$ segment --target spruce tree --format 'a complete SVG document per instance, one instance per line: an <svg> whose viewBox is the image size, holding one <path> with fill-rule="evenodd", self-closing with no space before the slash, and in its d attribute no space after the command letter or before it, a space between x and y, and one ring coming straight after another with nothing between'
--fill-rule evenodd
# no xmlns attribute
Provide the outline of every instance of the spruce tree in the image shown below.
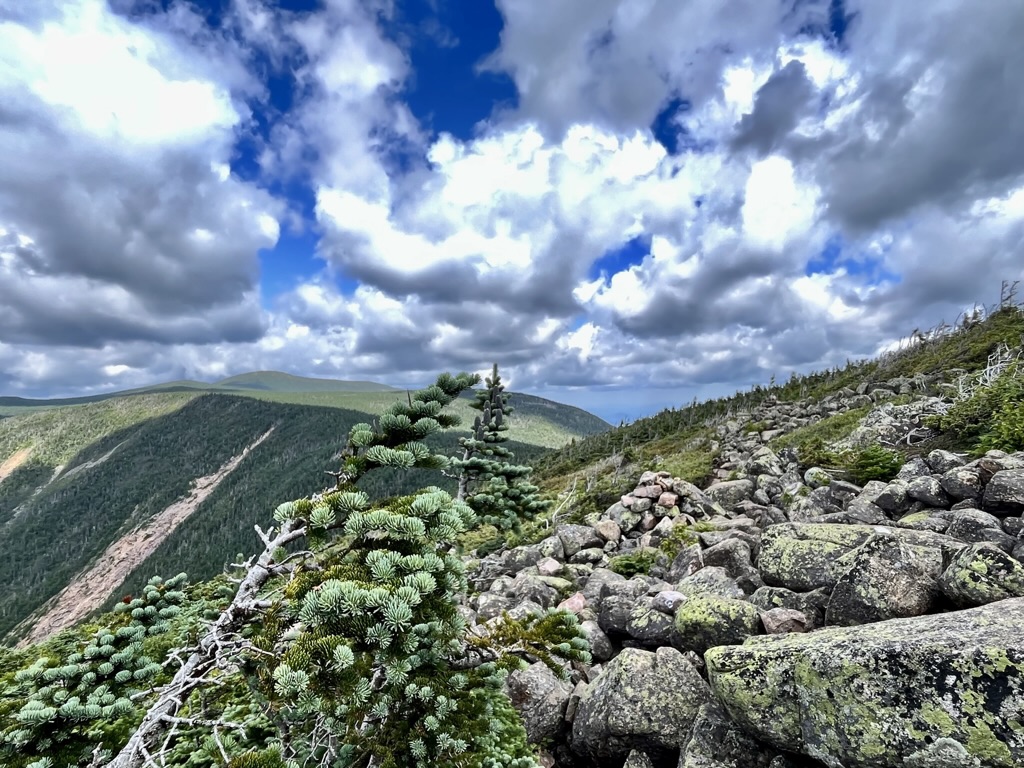
<svg viewBox="0 0 1024 768"><path fill-rule="evenodd" d="M492 525L500 530L518 532L522 524L547 508L549 504L539 496L539 489L530 482L531 467L512 463L515 454L502 444L508 440L509 418L515 409L509 405L509 399L495 363L483 390L477 392L472 407L481 413L475 418L470 437L459 439L463 452L462 458L451 462L453 471L459 478L458 499L467 501L476 513L480 523Z"/></svg>

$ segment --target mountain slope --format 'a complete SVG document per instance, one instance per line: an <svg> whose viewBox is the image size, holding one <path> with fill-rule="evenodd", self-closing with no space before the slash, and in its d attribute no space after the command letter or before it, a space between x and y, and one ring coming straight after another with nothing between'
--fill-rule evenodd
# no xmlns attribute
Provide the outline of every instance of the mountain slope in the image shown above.
<svg viewBox="0 0 1024 768"><path fill-rule="evenodd" d="M30 616L38 617L42 606L92 567L118 539L152 521L192 493L196 481L218 471L272 429L186 516L173 517L175 524L159 526L159 539L131 573L118 572L115 582L90 591L91 599L108 603L140 587L151 575L186 564L192 578L210 578L239 552L252 552L258 543L253 524L269 525L276 505L323 486L352 425L369 420L396 399L396 392L271 392L255 390L248 396L195 392L149 393L69 407L52 408L0 421L0 552L0 576L10 587L0 598L0 637ZM532 463L544 450L608 425L588 413L536 398L513 396L519 406L513 434L525 441L511 444L520 460ZM411 473L399 478L382 471L368 479L367 491L377 497L407 492L438 479ZM449 454L456 451L458 432L443 435L436 445ZM468 400L459 400L453 411L472 417ZM302 403L324 398L331 400L332 408ZM345 402L359 403L360 409L338 407Z"/></svg>

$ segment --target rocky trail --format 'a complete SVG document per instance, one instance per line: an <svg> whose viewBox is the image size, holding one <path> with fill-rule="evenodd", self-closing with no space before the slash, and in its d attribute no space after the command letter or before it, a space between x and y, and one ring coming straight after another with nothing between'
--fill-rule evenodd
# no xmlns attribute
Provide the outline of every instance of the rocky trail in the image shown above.
<svg viewBox="0 0 1024 768"><path fill-rule="evenodd" d="M810 421L868 403L875 407L849 439L894 444L927 436L920 417L943 407L933 382L898 381L869 391L844 391L819 403L768 403L718 428L720 462L715 483L703 489L663 472L646 472L614 505L578 524L559 524L541 542L496 553L470 563L478 592L464 608L468 620L483 626L506 611L512 616L559 607L576 612L592 644L593 665L573 665L565 682L539 662L510 676L508 690L547 766L574 768L1011 768L1024 765L1024 455L993 452L973 461L941 449L907 460L893 480L859 486L819 467L801 467L792 451L775 452L766 440ZM916 393L909 406L886 403L900 391ZM645 566L634 576L616 572L625 562ZM762 432L744 432L741 423L768 424Z"/></svg>

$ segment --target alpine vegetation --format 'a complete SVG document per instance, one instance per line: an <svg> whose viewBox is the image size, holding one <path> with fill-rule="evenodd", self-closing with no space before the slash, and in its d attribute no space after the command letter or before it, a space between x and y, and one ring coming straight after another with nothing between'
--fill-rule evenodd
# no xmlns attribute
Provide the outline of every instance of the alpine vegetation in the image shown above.
<svg viewBox="0 0 1024 768"><path fill-rule="evenodd" d="M2 733L5 764L22 768L48 768L57 764L126 767L189 765L368 768L436 765L525 768L538 764L522 723L504 690L505 677L527 661L542 662L563 678L565 662L589 662L588 645L574 613L551 610L470 627L461 608L469 587L457 539L484 519L509 529L541 507L525 467L502 466L490 446L507 426L507 408L496 367L485 392L474 438L463 445L469 458L456 463L433 451L424 441L459 421L443 409L480 377L443 374L431 386L394 405L374 423L356 424L350 432L333 488L277 507L274 528L257 530L265 550L238 566L237 586L228 605L205 621L171 626L182 598L183 575L165 583L154 579L142 597L127 601L118 611L132 622L119 628L101 628L87 646L56 663L40 659L15 675L17 690L5 692L5 701L18 702L17 726ZM454 496L436 487L375 504L354 483L379 468L454 470L461 492ZM146 632L163 633L166 647L158 660L143 654ZM166 644L168 634L183 642L174 651Z"/></svg>

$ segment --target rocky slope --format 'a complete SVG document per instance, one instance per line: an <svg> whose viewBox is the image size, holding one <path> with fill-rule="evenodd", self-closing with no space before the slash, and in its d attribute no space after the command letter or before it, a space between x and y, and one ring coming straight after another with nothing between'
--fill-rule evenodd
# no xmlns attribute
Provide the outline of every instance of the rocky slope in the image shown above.
<svg viewBox="0 0 1024 768"><path fill-rule="evenodd" d="M493 553L471 564L478 592L464 609L480 632L505 610L512 615L558 607L577 613L592 643L593 666L573 666L564 682L539 663L510 675L509 693L549 766L655 768L943 768L1024 766L1024 453L991 452L975 460L937 448L905 462L891 481L858 485L819 467L802 466L795 453L765 444L788 431L851 408L873 406L846 444L911 443L929 436L922 416L943 410L941 381L906 378L835 394L822 401L782 404L770 401L719 426L717 479L704 489L663 472L646 472L616 503L576 524L557 524L537 543ZM914 398L901 406L886 402L901 394Z"/></svg>

